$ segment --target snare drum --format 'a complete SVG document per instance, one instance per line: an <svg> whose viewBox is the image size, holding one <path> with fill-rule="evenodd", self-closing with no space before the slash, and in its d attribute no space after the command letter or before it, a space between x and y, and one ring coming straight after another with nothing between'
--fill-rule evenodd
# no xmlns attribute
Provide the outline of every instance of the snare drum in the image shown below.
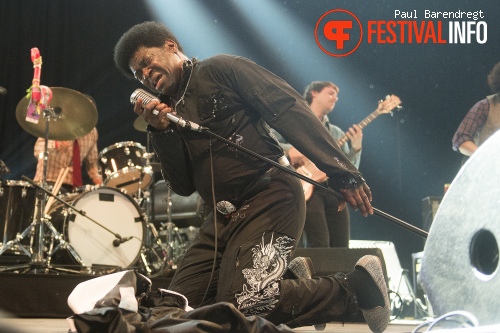
<svg viewBox="0 0 500 333"><path fill-rule="evenodd" d="M8 180L1 184L0 191L0 245L5 245L8 241L15 240L17 234L21 233L28 228L33 221L36 199L36 190L30 183L23 181Z"/></svg>
<svg viewBox="0 0 500 333"><path fill-rule="evenodd" d="M68 208L62 204L51 213L52 220L56 220L63 215L63 235L81 258L85 266L99 265L106 266L117 266L123 268L127 268L133 265L139 257L145 233L145 223L139 206L131 197L117 189L106 187L101 187L73 196L68 196L65 200L79 211L83 211L91 220L76 212L68 213ZM115 234L119 234L126 241L117 245ZM61 228L57 223L53 223L57 228Z"/></svg>
<svg viewBox="0 0 500 333"><path fill-rule="evenodd" d="M111 187L125 190L128 194L132 195L137 192L139 188L143 189L149 186L152 180L153 173L151 167L145 165L144 155L146 151L144 147L140 144L135 142L128 141L114 144L101 151L99 155L99 163L103 171L104 177L104 185Z"/></svg>

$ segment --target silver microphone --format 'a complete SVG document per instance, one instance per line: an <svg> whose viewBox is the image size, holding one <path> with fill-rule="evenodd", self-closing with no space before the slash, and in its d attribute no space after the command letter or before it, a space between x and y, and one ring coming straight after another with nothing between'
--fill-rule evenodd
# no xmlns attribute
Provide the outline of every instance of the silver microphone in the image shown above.
<svg viewBox="0 0 500 333"><path fill-rule="evenodd" d="M142 104L144 106L153 100L160 100L156 96L142 89L138 88L131 94L130 98L130 102L134 105L138 98L142 98ZM200 131L204 128L197 124L192 122L187 121L180 117L175 116L171 113L167 113L167 118L171 121L175 123L184 128L190 129L194 131ZM155 115L159 114L158 110L155 109L151 112Z"/></svg>

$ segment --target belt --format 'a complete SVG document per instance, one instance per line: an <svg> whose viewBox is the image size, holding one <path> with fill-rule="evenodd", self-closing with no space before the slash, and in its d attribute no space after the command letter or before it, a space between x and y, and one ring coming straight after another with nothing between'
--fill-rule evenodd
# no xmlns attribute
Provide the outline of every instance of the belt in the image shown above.
<svg viewBox="0 0 500 333"><path fill-rule="evenodd" d="M222 200L216 203L216 207L217 211L224 215L228 215L234 212L240 207L242 202L266 188L270 183L272 179L271 175L279 168L273 166L269 169L262 175L248 185L237 198L230 200ZM290 164L287 158L284 155L278 159L279 163L284 166L289 166Z"/></svg>

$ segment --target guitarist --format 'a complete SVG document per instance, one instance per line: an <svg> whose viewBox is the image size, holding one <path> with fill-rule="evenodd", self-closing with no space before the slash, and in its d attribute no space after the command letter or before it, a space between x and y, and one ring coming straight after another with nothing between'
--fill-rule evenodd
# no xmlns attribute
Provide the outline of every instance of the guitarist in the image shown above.
<svg viewBox="0 0 500 333"><path fill-rule="evenodd" d="M497 131L500 130L500 62L498 62L491 70L487 78L487 82L492 94L477 102L467 113L454 135L452 141L454 150L464 155L462 165L478 148L484 142Z"/></svg>
<svg viewBox="0 0 500 333"><path fill-rule="evenodd" d="M333 198L324 191L312 190L312 193L306 203L306 220L304 228L303 242L306 247L348 247L350 236L350 217L348 208L339 211ZM332 112L338 99L339 87L333 83L326 81L314 81L307 86L303 96L310 105L311 109L336 141L347 135L351 144L344 143L341 148L350 161L359 169L361 155L363 134L361 128L355 124L345 133L338 127L329 122L328 114ZM288 153L291 164L296 167L307 166L310 161L296 149L290 145L285 143L283 147ZM320 172L319 177L310 177L320 182L326 181L326 176ZM317 170L313 163L312 167Z"/></svg>

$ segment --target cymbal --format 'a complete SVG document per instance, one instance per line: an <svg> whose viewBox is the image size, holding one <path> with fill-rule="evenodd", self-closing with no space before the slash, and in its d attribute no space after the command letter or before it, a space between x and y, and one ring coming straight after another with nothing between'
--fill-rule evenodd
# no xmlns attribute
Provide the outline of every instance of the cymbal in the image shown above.
<svg viewBox="0 0 500 333"><path fill-rule="evenodd" d="M138 116L134 122L134 128L139 131L141 132L145 132L147 131L147 127L148 123L146 122L142 116Z"/></svg>
<svg viewBox="0 0 500 333"><path fill-rule="evenodd" d="M59 87L51 87L52 93L52 99L49 106L61 114L59 118L50 118L49 127L48 139L61 141L70 140L74 140L87 134L96 126L98 117L97 109L88 97L81 93L67 88ZM37 124L26 120L27 111L30 101L30 99L23 97L16 107L16 118L21 127L29 133L35 136L45 138L46 126L46 118L41 114Z"/></svg>

